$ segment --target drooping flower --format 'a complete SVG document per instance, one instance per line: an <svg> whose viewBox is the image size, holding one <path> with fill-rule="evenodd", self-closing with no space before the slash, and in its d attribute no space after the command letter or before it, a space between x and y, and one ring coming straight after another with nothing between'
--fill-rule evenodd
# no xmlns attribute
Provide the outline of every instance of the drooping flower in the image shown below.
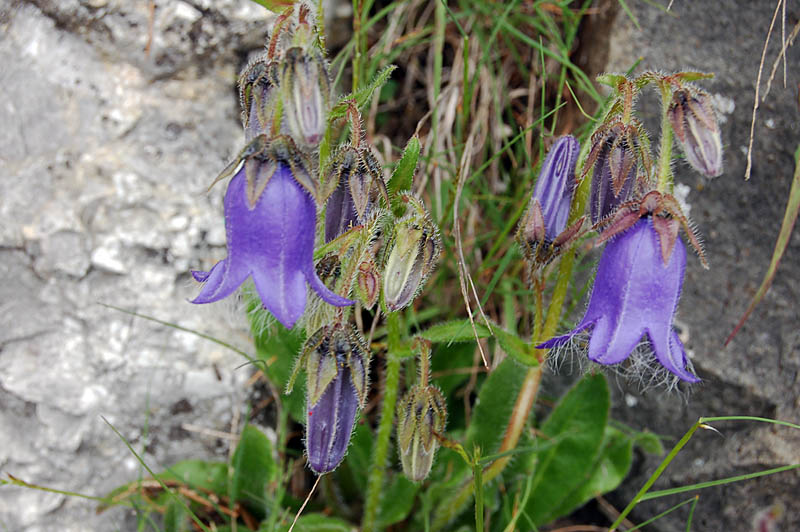
<svg viewBox="0 0 800 532"><path fill-rule="evenodd" d="M307 381L307 403L306 446L310 468L320 474L331 471L337 467L343 459L349 443L357 411L365 403L368 386L369 351L363 338L351 327L335 324L322 328L307 341L304 352Z"/></svg>
<svg viewBox="0 0 800 532"><path fill-rule="evenodd" d="M289 166L285 162L250 158L230 181L224 200L228 257L217 263L209 272L193 271L195 279L206 284L192 303L210 303L225 298L234 292L248 277L252 278L263 305L288 329L302 316L306 306L306 282L327 303L337 306L352 305L352 301L333 292L324 285L315 272L313 254L316 218L316 206L311 196L298 182Z"/></svg>
<svg viewBox="0 0 800 532"><path fill-rule="evenodd" d="M557 254L558 250L576 234L580 224L567 228L571 202L575 186L575 167L579 151L579 143L574 137L567 135L559 139L552 147L543 164L528 207L517 232L517 240L527 261L534 264L546 264Z"/></svg>
<svg viewBox="0 0 800 532"><path fill-rule="evenodd" d="M672 101L668 110L670 122L676 137L688 161L693 168L707 177L716 177L722 174L722 146L720 132L715 114L707 94L698 90L690 91L684 88L675 91Z"/></svg>
<svg viewBox="0 0 800 532"><path fill-rule="evenodd" d="M612 240L607 244L599 263L594 285L586 313L575 329L565 335L551 339L536 347L552 348L569 342L571 338L591 327L588 351L589 360L608 365L620 363L628 357L646 335L656 359L668 370L684 381L695 382L699 380L689 369L684 347L672 325L682 286L686 262L686 251L682 240L677 240L668 259L664 261L658 235L653 226L652 217L640 220L632 227Z"/></svg>

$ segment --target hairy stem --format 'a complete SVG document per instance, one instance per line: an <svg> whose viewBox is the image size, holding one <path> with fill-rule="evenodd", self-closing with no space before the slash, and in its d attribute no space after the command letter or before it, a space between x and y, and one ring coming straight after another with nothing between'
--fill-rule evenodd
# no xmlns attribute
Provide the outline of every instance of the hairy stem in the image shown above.
<svg viewBox="0 0 800 532"><path fill-rule="evenodd" d="M672 162L673 132L669 117L669 108L671 100L671 91L668 83L663 81L659 83L662 101L661 139L660 144L657 172L658 183L657 190L662 193L671 193L673 185L671 162Z"/></svg>
<svg viewBox="0 0 800 532"><path fill-rule="evenodd" d="M381 415L372 456L372 461L368 479L367 494L361 532L369 532L377 530L377 514L384 478L399 386L401 359L393 354L401 342L401 330L402 326L400 316L394 312L387 315L388 341L387 366L385 375Z"/></svg>

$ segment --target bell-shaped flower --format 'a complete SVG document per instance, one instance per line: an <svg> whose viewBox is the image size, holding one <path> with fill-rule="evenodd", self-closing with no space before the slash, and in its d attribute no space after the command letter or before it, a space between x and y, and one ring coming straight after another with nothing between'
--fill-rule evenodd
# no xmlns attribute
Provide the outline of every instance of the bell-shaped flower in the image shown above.
<svg viewBox="0 0 800 532"><path fill-rule="evenodd" d="M193 272L195 279L206 284L192 303L209 303L223 299L233 293L248 277L252 278L263 305L288 329L304 314L307 296L306 283L327 303L337 306L352 305L352 301L333 292L322 283L315 271L313 258L316 218L316 208L314 200L293 174L292 168L284 162L250 157L229 183L224 202L228 256L207 272Z"/></svg>
<svg viewBox="0 0 800 532"><path fill-rule="evenodd" d="M671 326L680 295L686 264L686 248L678 239L669 257L665 260L652 219L648 217L640 220L632 227L608 242L599 263L594 285L586 313L575 329L565 335L551 339L536 347L551 348L568 343L574 336L591 327L588 351L589 360L608 365L617 364L626 359L646 335L655 357L665 368L684 381L695 382L699 380L689 368L683 344Z"/></svg>
<svg viewBox="0 0 800 532"><path fill-rule="evenodd" d="M557 254L559 249L576 234L581 224L574 225L568 229L567 225L575 184L575 167L579 151L579 143L574 137L567 135L559 139L552 147L543 164L528 207L517 232L517 240L527 261L536 264L546 264Z"/></svg>
<svg viewBox="0 0 800 532"><path fill-rule="evenodd" d="M721 136L716 117L707 94L698 90L690 91L684 88L675 91L668 112L668 116L674 132L687 160L694 169L708 177L717 177L723 173Z"/></svg>
<svg viewBox="0 0 800 532"><path fill-rule="evenodd" d="M336 324L322 328L307 341L303 353L307 377L307 404L306 447L310 468L320 474L332 471L341 463L348 447L357 411L365 403L368 387L369 350L360 334L352 328Z"/></svg>

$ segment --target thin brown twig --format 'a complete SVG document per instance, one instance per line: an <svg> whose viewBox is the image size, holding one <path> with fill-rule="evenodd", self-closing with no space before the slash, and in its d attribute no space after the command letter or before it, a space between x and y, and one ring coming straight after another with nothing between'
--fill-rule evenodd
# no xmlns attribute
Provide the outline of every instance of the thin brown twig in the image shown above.
<svg viewBox="0 0 800 532"><path fill-rule="evenodd" d="M294 528L297 521L308 503L314 492L323 475L319 475L303 503L297 513L288 531L288 532L292 532Z"/></svg>
<svg viewBox="0 0 800 532"><path fill-rule="evenodd" d="M749 180L752 166L752 150L754 139L754 132L756 116L759 103L759 94L763 70L768 46L772 31L783 1L784 0L778 0L768 31L765 41L759 66L756 84L753 110L751 123L748 150L747 151L747 164L745 174L745 180Z"/></svg>
<svg viewBox="0 0 800 532"><path fill-rule="evenodd" d="M800 32L800 21L794 26L794 27L787 40L785 40L780 53L773 64L770 76L767 81L766 87L762 101L765 100L770 91L772 82L773 81L782 58L783 58L785 65L786 58L786 54L788 47L793 45L794 40ZM785 80L784 81L784 88L786 87Z"/></svg>
<svg viewBox="0 0 800 532"><path fill-rule="evenodd" d="M475 326L473 312L469 301L470 297L467 288L467 280L470 276L463 253L463 247L459 217L459 203L466 179L465 175L467 163L472 157L473 143L474 136L471 134L468 138L465 145L461 163L457 178L457 186L454 200L453 215L453 226L454 238L456 246L460 288L473 332L479 347L481 356L485 367L489 367L488 361L481 344L479 335ZM479 300L475 302L480 306Z"/></svg>

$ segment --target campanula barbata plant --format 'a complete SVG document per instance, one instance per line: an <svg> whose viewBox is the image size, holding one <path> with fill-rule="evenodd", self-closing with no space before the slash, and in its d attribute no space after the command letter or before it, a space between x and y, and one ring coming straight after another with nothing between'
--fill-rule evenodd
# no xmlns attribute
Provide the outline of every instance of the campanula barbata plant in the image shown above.
<svg viewBox="0 0 800 532"><path fill-rule="evenodd" d="M691 166L709 178L722 173L721 135L707 94L691 83L708 76L695 73L664 74L649 72L635 78L608 74L600 79L612 87L612 95L589 134L543 138L548 148L529 196L520 197L516 238L535 308L531 324L515 324L514 301L505 302L503 327L486 317L430 326L431 317L441 310L421 304L418 298L449 245L452 234L428 209L426 192L415 188L414 176L421 153L420 138L412 136L391 174L381 164L390 158L374 147L362 124L361 112L392 73L388 67L369 85L358 84L362 55L353 57L353 94L338 98L314 10L303 2L279 15L264 52L245 67L238 82L245 146L214 182L226 181L224 204L228 256L206 271L192 272L202 285L193 303L209 303L233 296L242 285L252 307L278 321L269 330L253 326L257 342L270 338L296 355L293 370L263 371L292 394L301 373L305 396L291 415L304 425L305 464L325 485L326 498L339 501L333 511L350 519L363 507L361 529L370 532L407 520L409 529L450 530L464 525L463 511L471 498L475 503L476 528L483 530L484 490L498 477L530 492L520 504L532 528L542 526L596 496L591 479L604 474L613 440L634 445L634 439L608 423L609 393L603 375L584 376L531 431L531 415L544 372L568 350L596 364L631 373L648 369L670 385L700 381L674 325L686 269L687 243L707 266L700 240L672 190L673 143L677 142ZM475 398L466 393L464 415L447 417L454 398L432 369L437 351L469 341L492 342L496 353ZM573 270L577 245L591 240L603 248L584 315L570 331L556 335ZM662 120L657 152L634 110L638 94L654 86L662 97ZM518 444L541 437L548 439L531 457ZM392 522L385 507L402 505L410 499L409 508ZM562 466L584 463L578 475L563 475ZM492 286L503 281L504 267L491 272ZM351 505L344 494L356 491L364 503ZM277 489L272 511L281 510L283 492ZM349 448L358 447L352 463L347 458ZM462 293L474 288L462 277ZM591 439L593 447L572 452ZM411 514L416 500L422 516ZM524 340L516 328L531 331Z"/></svg>
<svg viewBox="0 0 800 532"><path fill-rule="evenodd" d="M336 107L344 110L333 117L330 69L316 29L311 7L303 3L279 16L265 52L247 65L239 78L239 92L246 146L213 183L230 178L224 200L228 256L208 271L193 271L194 278L204 284L193 303L211 303L232 295L251 278L262 307L286 328L301 327L307 339L287 388L290 392L297 372L306 371L306 423L305 443L309 467L318 475L333 471L345 457L357 413L365 404L368 393L371 350L360 332L351 325L353 304L369 309L380 303L385 312L394 312L411 304L438 261L441 249L438 231L421 200L408 191L389 195L381 165L363 134L357 101L345 98ZM350 128L349 140L334 148L329 158L321 161L319 145L343 120ZM429 437L424 444L432 459L434 450ZM445 405L439 400L438 411L443 415ZM443 430L443 416L436 427Z"/></svg>

